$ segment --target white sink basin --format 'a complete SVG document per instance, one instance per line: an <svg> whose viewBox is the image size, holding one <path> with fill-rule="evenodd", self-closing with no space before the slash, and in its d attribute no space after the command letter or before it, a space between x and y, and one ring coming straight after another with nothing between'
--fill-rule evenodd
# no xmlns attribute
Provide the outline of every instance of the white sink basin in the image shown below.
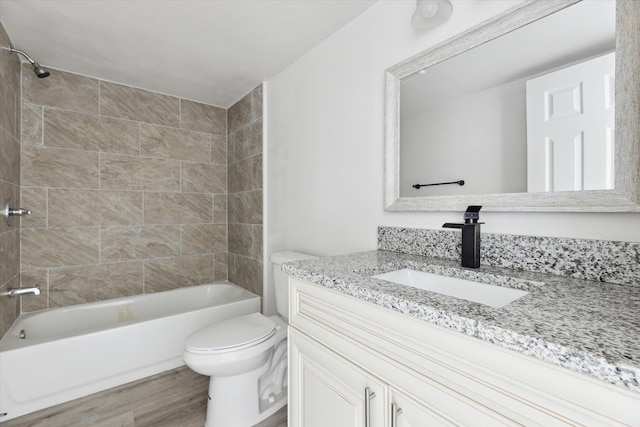
<svg viewBox="0 0 640 427"><path fill-rule="evenodd" d="M526 291L508 288L452 277L445 276L429 273L408 269L402 269L372 276L376 278L454 297L487 305L496 308L500 308L529 293Z"/></svg>

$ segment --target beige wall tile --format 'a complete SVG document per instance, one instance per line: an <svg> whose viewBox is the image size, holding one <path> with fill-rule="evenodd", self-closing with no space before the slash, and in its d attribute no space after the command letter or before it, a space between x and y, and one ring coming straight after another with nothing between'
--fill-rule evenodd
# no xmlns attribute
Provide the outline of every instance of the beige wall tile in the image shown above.
<svg viewBox="0 0 640 427"><path fill-rule="evenodd" d="M8 49L8 45L0 45L2 47L0 50L0 77L2 77L10 88L19 95L20 87L21 57L14 53L10 53Z"/></svg>
<svg viewBox="0 0 640 427"><path fill-rule="evenodd" d="M21 65L19 56L11 53L3 47L0 51L0 126L6 130L15 138L19 140L20 122L20 79ZM8 47L8 43L0 46L4 47Z"/></svg>
<svg viewBox="0 0 640 427"><path fill-rule="evenodd" d="M236 161L235 158L235 138L233 134L230 134L227 139L227 160L226 158L227 165L231 165L232 164Z"/></svg>
<svg viewBox="0 0 640 427"><path fill-rule="evenodd" d="M41 106L22 102L22 115L21 142L22 144L35 145L43 145L43 110L45 109Z"/></svg>
<svg viewBox="0 0 640 427"><path fill-rule="evenodd" d="M142 224L142 192L120 191L57 189L51 188L48 193L48 223L49 227L97 226Z"/></svg>
<svg viewBox="0 0 640 427"><path fill-rule="evenodd" d="M21 288L25 288L32 287L36 285L40 285L41 295L29 295L21 297L21 309L23 313L38 311L49 308L48 303L49 298L48 277L48 270L43 269L41 270L36 270L24 271L20 273Z"/></svg>
<svg viewBox="0 0 640 427"><path fill-rule="evenodd" d="M8 83L3 76L0 76L0 99L2 100L0 103L0 128L4 129L12 136L17 138L18 134L17 111L20 104L18 88L12 87Z"/></svg>
<svg viewBox="0 0 640 427"><path fill-rule="evenodd" d="M182 225L182 254L186 255L227 252L227 224L196 224L194 225Z"/></svg>
<svg viewBox="0 0 640 427"><path fill-rule="evenodd" d="M4 46L5 47L10 45L11 41L4 27L0 21L0 46Z"/></svg>
<svg viewBox="0 0 640 427"><path fill-rule="evenodd" d="M111 116L126 119L175 127L179 127L179 99L170 96L109 82L100 81L100 109L101 115Z"/></svg>
<svg viewBox="0 0 640 427"><path fill-rule="evenodd" d="M234 161L238 161L262 153L262 144L263 140L262 127L262 121L260 120L248 125L240 129L232 135L234 142Z"/></svg>
<svg viewBox="0 0 640 427"><path fill-rule="evenodd" d="M144 259L173 257L181 255L181 233L180 226L149 226L127 227L109 227L101 229L101 262L114 262Z"/></svg>
<svg viewBox="0 0 640 427"><path fill-rule="evenodd" d="M232 164L228 167L229 179L229 192L234 192L247 191L253 189L253 161L250 157Z"/></svg>
<svg viewBox="0 0 640 427"><path fill-rule="evenodd" d="M100 160L100 186L104 189L139 190L162 191L180 191L180 162L173 160L143 158L123 155L102 154Z"/></svg>
<svg viewBox="0 0 640 427"><path fill-rule="evenodd" d="M229 213L229 222L232 223L258 224L262 224L263 214L263 199L262 190L250 191L230 194L229 199L230 206Z"/></svg>
<svg viewBox="0 0 640 427"><path fill-rule="evenodd" d="M250 92L228 109L228 120L229 132L230 134L234 133L241 128L249 124L252 120L252 95Z"/></svg>
<svg viewBox="0 0 640 427"><path fill-rule="evenodd" d="M252 97L252 118L255 122L255 120L261 120L263 115L262 108L263 110L263 85L261 84L255 88L251 93Z"/></svg>
<svg viewBox="0 0 640 427"><path fill-rule="evenodd" d="M99 259L99 229L95 226L85 228L65 228L43 229L21 229L20 250L22 270L31 270L40 268L83 265L97 263Z"/></svg>
<svg viewBox="0 0 640 427"><path fill-rule="evenodd" d="M230 136L228 142L228 185L229 189L228 208L229 234L228 274L230 280L262 296L262 270L263 243L262 232L263 210L262 175L262 86L260 85L228 110Z"/></svg>
<svg viewBox="0 0 640 427"><path fill-rule="evenodd" d="M20 145L17 139L13 137L5 130L0 128L0 180L1 180L15 184L20 184Z"/></svg>
<svg viewBox="0 0 640 427"><path fill-rule="evenodd" d="M107 117L62 110L46 108L44 112L44 145L53 147L137 155L139 154L139 124L135 122Z"/></svg>
<svg viewBox="0 0 640 427"><path fill-rule="evenodd" d="M20 298L0 298L0 337L4 336L20 313ZM15 288L19 287L19 281L17 276L10 281L4 284L5 285L0 284L0 291L6 291L10 288Z"/></svg>
<svg viewBox="0 0 640 427"><path fill-rule="evenodd" d="M5 200L11 197L17 207L20 203L20 193L19 189L20 181L20 152L19 143L21 123L20 92L20 74L21 70L20 59L17 55L9 52L7 48L10 43L9 37L4 28L0 25L0 83L0 198L0 207L4 208ZM4 218L0 216L0 291L19 287L19 267L20 257L19 220L13 221L12 227L7 225ZM5 333L20 313L20 298L0 298L0 339Z"/></svg>
<svg viewBox="0 0 640 427"><path fill-rule="evenodd" d="M143 267L142 262L133 262L83 266L58 269L51 269L49 273L49 291L50 307L56 307L103 300L139 294L143 293Z"/></svg>
<svg viewBox="0 0 640 427"><path fill-rule="evenodd" d="M22 146L22 159L21 163L22 169L22 185L31 186L54 187L87 188L98 188L99 182L99 154L95 152L88 152L72 150L31 146Z"/></svg>
<svg viewBox="0 0 640 427"><path fill-rule="evenodd" d="M220 253L214 254L214 282L224 281L228 280L228 253Z"/></svg>
<svg viewBox="0 0 640 427"><path fill-rule="evenodd" d="M228 194L213 194L213 223L222 223L227 224L228 220Z"/></svg>
<svg viewBox="0 0 640 427"><path fill-rule="evenodd" d="M182 193L150 193L145 193L144 202L144 224L169 224L210 223L212 220L212 195L208 194Z"/></svg>
<svg viewBox="0 0 640 427"><path fill-rule="evenodd" d="M0 146L0 153L7 163L0 173L11 172L10 165L19 165L22 156L23 196L34 214L23 220L16 267L22 256L23 280L44 280L52 291L42 299L30 301L25 307L27 311L135 294L143 292L143 270L148 273L147 287L149 292L226 279L228 266L227 192L227 113L224 109L55 70L49 79L35 81L29 68L22 79L25 91L19 112L24 110L22 124L23 150L18 139ZM16 184L0 182L4 194L14 187L18 198L19 170L15 167ZM138 271L118 271L117 265L137 266ZM14 131L20 128L17 115L12 119L7 116L5 123L16 123ZM1 237L8 230L0 228ZM7 152L17 146L16 153Z"/></svg>
<svg viewBox="0 0 640 427"><path fill-rule="evenodd" d="M226 110L222 108L214 106L183 99L181 99L181 128L186 129L220 135L226 135L227 119Z"/></svg>
<svg viewBox="0 0 640 427"><path fill-rule="evenodd" d="M263 258L263 225L252 225L252 252L251 256L253 259L261 261Z"/></svg>
<svg viewBox="0 0 640 427"><path fill-rule="evenodd" d="M145 293L163 291L188 286L211 283L213 282L213 257L211 254L188 256L166 259L145 261L144 273L145 281Z"/></svg>
<svg viewBox="0 0 640 427"><path fill-rule="evenodd" d="M40 228L47 227L47 189L39 187L21 187L21 207L31 210L31 215L21 217L20 221L22 228Z"/></svg>
<svg viewBox="0 0 640 427"><path fill-rule="evenodd" d="M99 110L99 95L97 79L59 70L50 69L51 74L48 78L40 79L33 73L30 65L23 63L23 101L33 104L71 110L97 114Z"/></svg>
<svg viewBox="0 0 640 427"><path fill-rule="evenodd" d="M0 284L3 284L19 274L20 250L20 231L17 229L0 234Z"/></svg>
<svg viewBox="0 0 640 427"><path fill-rule="evenodd" d="M263 189L263 156L260 154L252 157L253 164L252 173L253 171L252 184L252 189Z"/></svg>
<svg viewBox="0 0 640 427"><path fill-rule="evenodd" d="M227 193L227 168L223 165L214 165L207 163L202 163L182 162L181 174L181 190L185 192Z"/></svg>
<svg viewBox="0 0 640 427"><path fill-rule="evenodd" d="M141 139L140 143L142 156L192 161L196 162L209 161L210 157L210 148L211 141L209 135L204 133L147 124L141 124Z"/></svg>
<svg viewBox="0 0 640 427"><path fill-rule="evenodd" d="M252 230L251 225L243 224L234 224L230 223L228 227L228 235L229 242L228 244L229 252L247 257L252 257L252 247L253 243L252 238Z"/></svg>
<svg viewBox="0 0 640 427"><path fill-rule="evenodd" d="M10 53L8 49L4 48L10 46L7 44L1 44L2 49L0 49L0 75L6 82L9 88L19 97L20 95L20 82L21 64L20 57L14 53Z"/></svg>
<svg viewBox="0 0 640 427"><path fill-rule="evenodd" d="M230 253L229 256L229 280L250 291L262 297L263 295L263 279L262 281L263 267L262 262Z"/></svg>
<svg viewBox="0 0 640 427"><path fill-rule="evenodd" d="M20 193L20 189L19 185L3 181L0 180L0 205L3 209L8 198L12 199L12 203L13 207L20 207L21 203ZM8 225L4 216L0 216L0 233L18 229L20 228L20 218L13 218L12 225Z"/></svg>
<svg viewBox="0 0 640 427"><path fill-rule="evenodd" d="M227 165L227 137L220 135L211 135L211 163L216 164L220 164Z"/></svg>

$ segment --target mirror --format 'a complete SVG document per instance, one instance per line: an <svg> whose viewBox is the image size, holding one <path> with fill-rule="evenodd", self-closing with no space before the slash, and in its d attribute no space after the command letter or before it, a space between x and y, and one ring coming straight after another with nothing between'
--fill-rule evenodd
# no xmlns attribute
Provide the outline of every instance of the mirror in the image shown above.
<svg viewBox="0 0 640 427"><path fill-rule="evenodd" d="M386 77L385 206L387 210L415 211L460 210L470 204L479 204L489 211L639 211L639 169L638 138L640 134L638 121L640 90L633 76L640 69L637 27L640 7L631 0L597 2L572 0L549 2L527 2L387 70ZM560 164L562 150L549 148L549 138L529 137L530 141L548 141L544 144L527 144L527 133L536 128L529 123L526 112L549 106L524 105L531 99L548 99L543 96L528 96L526 92L537 90L541 93L538 82L588 64L605 62L616 72L606 81L612 98L607 101L612 108L615 84L615 109L609 108L607 125L597 137L599 152L594 150L598 173L565 163ZM455 184L414 189L412 185L459 181L466 180L463 186ZM563 114L561 100L572 100L572 93L556 95L557 114ZM527 57L508 52L511 62L499 57L516 44ZM568 17L571 22L579 21L582 27L569 29L560 22ZM509 122L508 128L495 126L487 117L494 115L501 122ZM572 37L561 37L548 31L561 27ZM510 94L508 101L495 99L497 92ZM589 159L588 145L579 157ZM549 157L556 160L555 172L549 161ZM528 44L532 39L540 42L539 47ZM578 46L572 46L571 40L585 42ZM577 156L573 151L564 156L573 159ZM480 110L472 110L472 104L480 104ZM573 178L579 175L586 177L579 182ZM455 110L455 119L445 114ZM431 116L421 115L426 109Z"/></svg>

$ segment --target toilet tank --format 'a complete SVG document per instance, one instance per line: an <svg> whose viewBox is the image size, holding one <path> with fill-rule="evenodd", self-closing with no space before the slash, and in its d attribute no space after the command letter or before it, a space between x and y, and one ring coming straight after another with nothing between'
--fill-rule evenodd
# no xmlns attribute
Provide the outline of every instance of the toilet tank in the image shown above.
<svg viewBox="0 0 640 427"><path fill-rule="evenodd" d="M282 272L281 267L282 264L287 262L317 258L316 256L292 251L286 251L282 252L276 252L272 253L270 259L273 267L276 301L277 312L282 316L288 319L288 299L289 295L288 290L288 275Z"/></svg>

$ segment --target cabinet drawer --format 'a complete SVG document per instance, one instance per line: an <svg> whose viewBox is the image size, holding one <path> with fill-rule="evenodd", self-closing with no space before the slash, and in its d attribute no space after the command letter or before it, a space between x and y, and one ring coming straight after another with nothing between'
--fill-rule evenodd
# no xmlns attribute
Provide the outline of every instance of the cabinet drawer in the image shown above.
<svg viewBox="0 0 640 427"><path fill-rule="evenodd" d="M426 384L434 385L447 393L483 410L507 424L552 426L557 425L640 425L640 397L631 392L479 340L357 299L317 285L291 278L290 324L388 382L400 392L420 401L429 401Z"/></svg>

